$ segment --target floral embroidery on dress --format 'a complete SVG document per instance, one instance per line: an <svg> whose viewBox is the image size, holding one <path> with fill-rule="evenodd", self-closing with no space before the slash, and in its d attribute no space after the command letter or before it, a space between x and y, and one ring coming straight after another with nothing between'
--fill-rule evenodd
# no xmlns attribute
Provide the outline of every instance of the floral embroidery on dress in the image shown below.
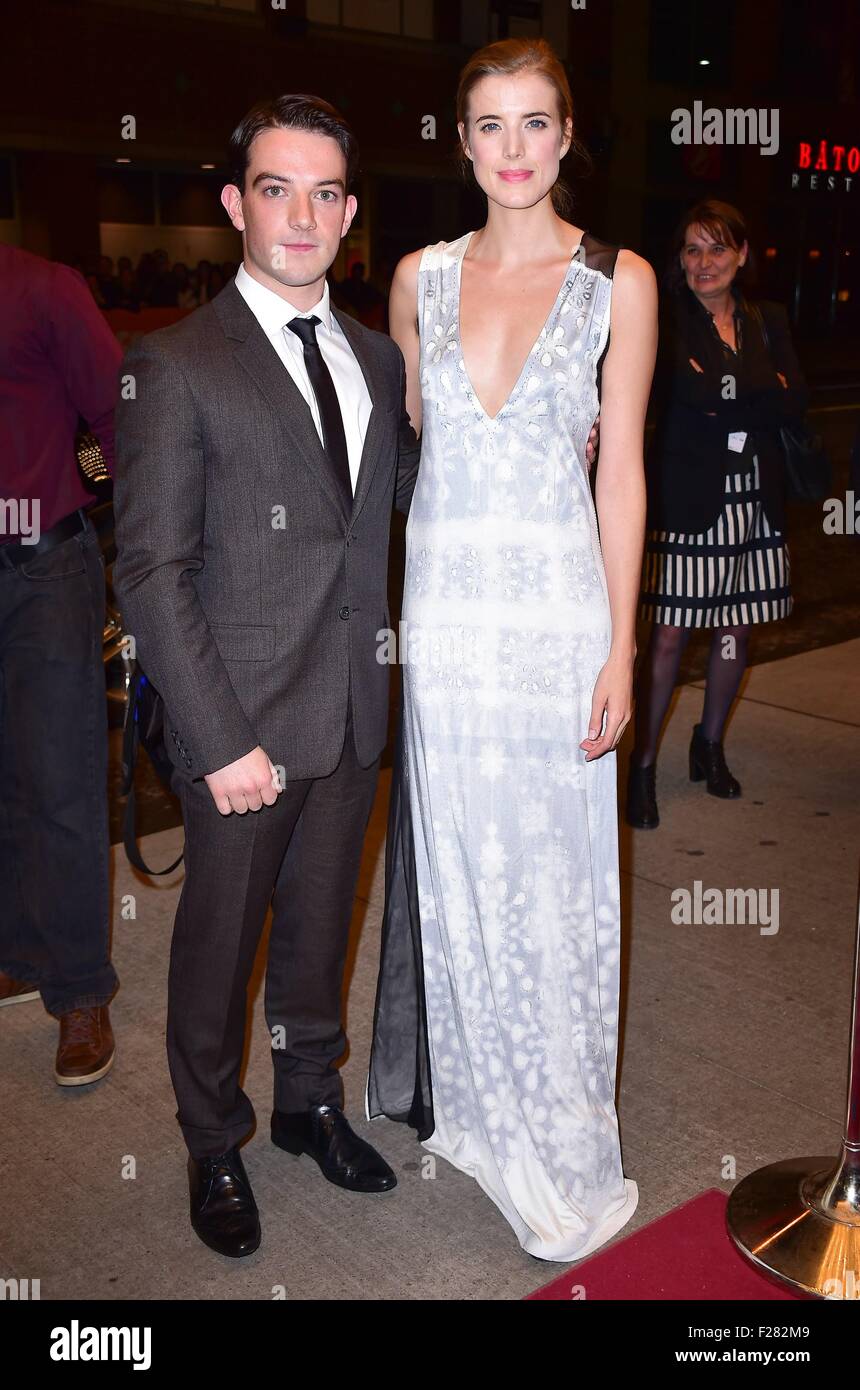
<svg viewBox="0 0 860 1390"><path fill-rule="evenodd" d="M476 398L463 359L458 323L460 270L471 235L426 249L418 272L423 426L421 467L408 524L403 616L409 637L404 677L404 752L414 841L436 1129L424 1146L474 1176L510 1222L524 1248L549 1259L574 1260L611 1237L636 1210L636 1185L624 1179L614 1101L620 948L615 753L587 765L578 743L587 735L593 687L611 644L608 596L585 455L588 434L599 407L595 367L609 330L612 281L576 255L511 394L493 419Z"/></svg>

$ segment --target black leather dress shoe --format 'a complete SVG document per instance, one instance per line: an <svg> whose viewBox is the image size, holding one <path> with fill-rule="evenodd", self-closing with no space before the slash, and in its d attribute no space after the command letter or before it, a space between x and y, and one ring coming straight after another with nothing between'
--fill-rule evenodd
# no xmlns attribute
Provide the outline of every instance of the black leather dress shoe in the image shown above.
<svg viewBox="0 0 860 1390"><path fill-rule="evenodd" d="M742 789L738 781L733 777L726 764L722 742L705 740L701 732L701 725L697 723L694 727L689 750L689 779L694 782L706 779L708 793L726 799L741 797Z"/></svg>
<svg viewBox="0 0 860 1390"><path fill-rule="evenodd" d="M258 1209L238 1150L235 1146L220 1156L200 1159L188 1158L191 1224L196 1233L205 1244L219 1253L232 1258L250 1254L259 1247L261 1238Z"/></svg>
<svg viewBox="0 0 860 1390"><path fill-rule="evenodd" d="M276 1111L272 1114L271 1137L276 1146L297 1156L306 1153L316 1161L327 1179L338 1186L357 1192L384 1192L396 1187L396 1177L392 1169L372 1146L354 1133L341 1109L330 1105L317 1105L298 1113Z"/></svg>

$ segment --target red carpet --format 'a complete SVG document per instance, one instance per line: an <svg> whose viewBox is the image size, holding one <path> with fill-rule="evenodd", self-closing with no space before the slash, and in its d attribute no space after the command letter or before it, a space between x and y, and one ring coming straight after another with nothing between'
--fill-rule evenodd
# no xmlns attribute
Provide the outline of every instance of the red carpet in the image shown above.
<svg viewBox="0 0 860 1390"><path fill-rule="evenodd" d="M711 1188L605 1250L593 1255L527 1297L532 1300L570 1300L574 1289L581 1285L587 1301L602 1300L791 1300L807 1298L765 1278L737 1251L727 1231L725 1221L728 1194Z"/></svg>

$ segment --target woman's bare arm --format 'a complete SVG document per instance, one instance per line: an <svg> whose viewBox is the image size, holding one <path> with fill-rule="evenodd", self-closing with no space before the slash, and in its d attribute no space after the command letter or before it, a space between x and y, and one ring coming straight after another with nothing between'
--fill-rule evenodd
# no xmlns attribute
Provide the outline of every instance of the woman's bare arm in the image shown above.
<svg viewBox="0 0 860 1390"><path fill-rule="evenodd" d="M402 352L406 367L406 401L407 411L416 434L421 433L422 411L419 358L420 354L417 312L418 269L423 251L419 250L402 258L395 271L391 286L389 302L389 318L390 334Z"/></svg>
<svg viewBox="0 0 860 1390"><path fill-rule="evenodd" d="M635 633L645 529L646 497L644 466L644 425L657 348L657 285L651 265L634 253L622 249L616 264L612 294L610 346L603 366L600 417L600 461L594 490L611 613L611 645L608 660L596 685L589 732L598 735L581 743L594 758L616 745L632 711L632 673L636 652ZM607 713L606 731L600 736L603 710Z"/></svg>

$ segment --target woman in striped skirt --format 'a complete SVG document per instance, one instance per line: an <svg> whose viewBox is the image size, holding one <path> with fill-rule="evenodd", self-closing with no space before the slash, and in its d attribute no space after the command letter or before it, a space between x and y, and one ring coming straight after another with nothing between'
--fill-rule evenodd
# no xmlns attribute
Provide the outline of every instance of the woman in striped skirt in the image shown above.
<svg viewBox="0 0 860 1390"><path fill-rule="evenodd" d="M783 457L778 428L805 411L807 392L791 342L785 310L775 303L759 302L770 346L739 285L750 262L747 230L741 212L727 204L712 200L695 205L678 224L667 286L654 391L657 422L647 461L649 508L641 614L654 624L637 682L636 735L628 782L627 821L636 828L654 828L660 822L655 793L657 746L686 643L693 628L710 628L712 635L702 718L694 727L689 752L689 776L723 799L740 796L742 788L727 767L723 749L723 729L746 666L751 625L779 620L791 613L790 563L784 535Z"/></svg>

